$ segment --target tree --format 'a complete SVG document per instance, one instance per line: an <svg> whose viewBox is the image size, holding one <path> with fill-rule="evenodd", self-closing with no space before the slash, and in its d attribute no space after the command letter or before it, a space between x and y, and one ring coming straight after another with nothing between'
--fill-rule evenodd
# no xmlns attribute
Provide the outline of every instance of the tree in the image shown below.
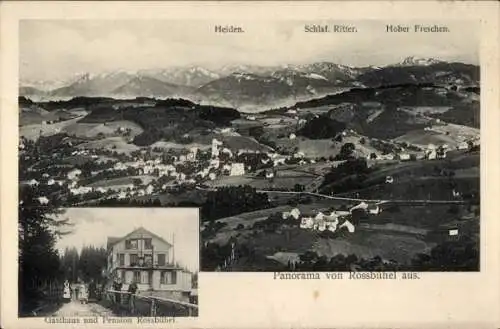
<svg viewBox="0 0 500 329"><path fill-rule="evenodd" d="M57 215L61 215L63 212L57 208L58 201L49 199L48 203L41 205L39 199L40 197L44 196L44 189L36 187L22 187L20 190L20 205L18 209L19 265L18 270L19 280L18 287L20 312L26 311L30 306L32 301L42 298L41 291L42 287L40 283L52 281L62 277L59 256L55 248L56 239L65 233L60 230L63 226L68 225L68 219L56 219Z"/></svg>
<svg viewBox="0 0 500 329"><path fill-rule="evenodd" d="M207 194L207 198L201 209L201 213L204 219L212 220L220 218L226 217L245 212L268 208L270 205L268 195L265 193L258 193L255 188L247 185L243 186L229 186L220 188Z"/></svg>
<svg viewBox="0 0 500 329"><path fill-rule="evenodd" d="M312 251L306 251L306 252L300 255L299 257L301 261L307 264L307 263L311 263L315 262L318 258L318 256L316 252Z"/></svg>
<svg viewBox="0 0 500 329"><path fill-rule="evenodd" d="M330 259L329 266L329 270L337 271L341 271L348 270L347 260L345 256L342 254L338 254L336 255Z"/></svg>
<svg viewBox="0 0 500 329"><path fill-rule="evenodd" d="M304 185L299 184L295 184L293 190L295 192L303 192L305 189Z"/></svg>
<svg viewBox="0 0 500 329"><path fill-rule="evenodd" d="M325 139L334 138L345 129L346 126L345 123L334 120L325 115L313 119L309 121L305 124L303 128L298 131L298 134L307 137L311 139Z"/></svg>
<svg viewBox="0 0 500 329"><path fill-rule="evenodd" d="M456 241L446 241L434 247L429 254L418 254L412 261L413 270L428 271L441 271L445 270L450 271L477 271L479 268L479 256L478 241L465 236Z"/></svg>
<svg viewBox="0 0 500 329"><path fill-rule="evenodd" d="M339 160L344 160L349 158L352 157L352 153L353 153L355 149L355 145L352 143L345 143L342 147L339 154L337 156Z"/></svg>
<svg viewBox="0 0 500 329"><path fill-rule="evenodd" d="M60 260L62 270L64 274L64 278L72 282L76 282L78 278L78 272L79 256L78 252L76 248L66 248Z"/></svg>

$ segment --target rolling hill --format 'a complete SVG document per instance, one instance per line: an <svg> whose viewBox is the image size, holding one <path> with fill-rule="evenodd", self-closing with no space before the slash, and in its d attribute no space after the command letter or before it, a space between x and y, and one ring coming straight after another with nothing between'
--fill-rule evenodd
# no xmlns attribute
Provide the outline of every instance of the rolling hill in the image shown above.
<svg viewBox="0 0 500 329"><path fill-rule="evenodd" d="M354 88L345 92L303 102L299 102L292 108L308 110L316 108L325 108L328 112L328 116L332 119L346 123L348 127L355 130L364 135L379 138L395 138L410 131L427 127L437 119L465 126L479 127L480 108L478 96L471 92L464 90L454 90L431 84L404 84L402 85L386 86L375 88Z"/></svg>
<svg viewBox="0 0 500 329"><path fill-rule="evenodd" d="M399 84L418 83L449 84L468 85L479 85L479 75L480 71L478 66L459 63L435 62L431 62L430 65L394 65L367 71L356 78L365 86L379 86Z"/></svg>

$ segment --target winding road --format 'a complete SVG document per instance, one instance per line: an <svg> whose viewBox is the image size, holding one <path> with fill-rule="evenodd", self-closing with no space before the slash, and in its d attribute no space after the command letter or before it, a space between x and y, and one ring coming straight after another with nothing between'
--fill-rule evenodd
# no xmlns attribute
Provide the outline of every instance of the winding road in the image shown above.
<svg viewBox="0 0 500 329"><path fill-rule="evenodd" d="M390 199L386 200L376 199L351 198L345 197L332 196L311 192L302 192L286 191L264 190L256 190L256 192L261 193L289 194L307 195L335 200L338 200L360 202L367 202L379 204L391 204L389 203L398 204L425 205L428 204L465 204L466 202L462 200L406 200ZM199 190L210 191L215 191L215 188L207 188L195 187Z"/></svg>

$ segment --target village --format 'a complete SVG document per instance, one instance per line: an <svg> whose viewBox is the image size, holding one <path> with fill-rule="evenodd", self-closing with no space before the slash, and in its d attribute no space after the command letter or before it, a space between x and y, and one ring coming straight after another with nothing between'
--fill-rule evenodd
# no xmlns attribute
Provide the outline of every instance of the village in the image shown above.
<svg viewBox="0 0 500 329"><path fill-rule="evenodd" d="M74 148L71 141L65 141L66 149L59 154L57 152L50 155L38 155L37 161L33 161L36 156L28 156L30 141L21 139L19 147L20 157L25 157L26 162L33 162L32 166L27 169L27 179L20 183L32 186L44 185L65 188L69 197L79 202L95 198L123 200L129 198L150 196L169 191L180 186L191 187L202 185L208 182L216 182L222 178L244 176L256 179L264 178L272 181L280 172L281 168L293 165L297 167L308 165L321 164L336 166L345 161L345 159L307 158L302 151L291 154L281 154L275 151L264 152L252 149L231 149L221 141L214 138L209 148L196 148L169 150L160 153L145 149L129 154L117 153L107 150ZM479 147L479 138L460 141L454 150L446 144L428 144L426 148L404 144L406 148L395 143L392 147L393 152L384 154L374 152L366 157L368 166L392 162L419 161L444 159L450 151L466 151ZM71 169L67 166L58 165L58 160L62 162L67 158L87 158L89 162L85 163L86 168L77 165ZM57 171L46 167L36 168L37 163L43 162L43 157L48 157ZM354 133L351 129L342 132L342 137ZM393 176L387 176L386 183L393 183ZM40 202L44 204L48 202L47 197L43 197ZM289 137L292 141L296 136L292 132ZM373 143L381 142L374 138ZM56 172L49 175L48 170Z"/></svg>

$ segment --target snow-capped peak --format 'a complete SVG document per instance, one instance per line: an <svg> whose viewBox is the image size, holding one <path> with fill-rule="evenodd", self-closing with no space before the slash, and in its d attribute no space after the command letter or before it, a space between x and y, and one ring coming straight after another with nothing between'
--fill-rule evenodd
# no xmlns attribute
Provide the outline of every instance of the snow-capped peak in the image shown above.
<svg viewBox="0 0 500 329"><path fill-rule="evenodd" d="M442 62L433 58L421 58L413 56L408 56L398 65L405 66L426 66L436 64Z"/></svg>
<svg viewBox="0 0 500 329"><path fill-rule="evenodd" d="M241 79L248 80L253 80L256 78L251 74L243 72L234 72L230 75L235 78L239 81L241 81Z"/></svg>
<svg viewBox="0 0 500 329"><path fill-rule="evenodd" d="M209 76L213 76L214 74L214 72L209 71L209 70L199 66L192 66L187 69L187 71L191 74L196 74L194 73L203 74Z"/></svg>
<svg viewBox="0 0 500 329"><path fill-rule="evenodd" d="M313 73L311 73L307 75L308 78L320 80L328 80L328 79L321 75Z"/></svg>

